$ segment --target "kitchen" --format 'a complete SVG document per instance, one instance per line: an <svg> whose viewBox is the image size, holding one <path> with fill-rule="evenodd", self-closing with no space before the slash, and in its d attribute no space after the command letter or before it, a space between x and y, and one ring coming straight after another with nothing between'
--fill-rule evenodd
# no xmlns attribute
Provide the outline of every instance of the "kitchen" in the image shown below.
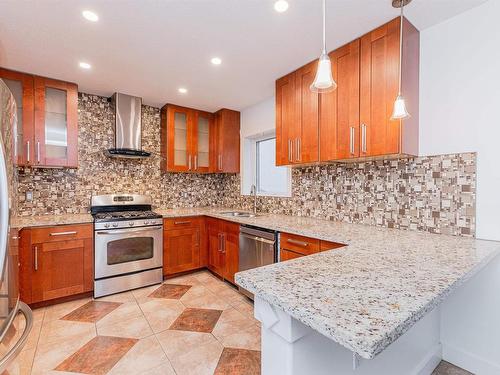
<svg viewBox="0 0 500 375"><path fill-rule="evenodd" d="M500 10L496 0L431 1L413 0L400 9L398 1L326 1L326 15L321 1L176 1L167 3L113 2L1 2L2 144L2 242L7 257L2 257L3 318L0 368L10 374L66 373L173 374L391 374L499 374L498 278L500 242L497 225L499 172L496 163L495 100L497 96L499 51L488 48L484 35L499 36L494 17ZM323 93L317 83L332 82L327 74L317 78L317 69L329 61L336 88ZM326 26L327 55L320 55L324 41L321 30ZM167 43L166 52L158 53L161 43ZM398 93L411 116L407 118Z"/></svg>

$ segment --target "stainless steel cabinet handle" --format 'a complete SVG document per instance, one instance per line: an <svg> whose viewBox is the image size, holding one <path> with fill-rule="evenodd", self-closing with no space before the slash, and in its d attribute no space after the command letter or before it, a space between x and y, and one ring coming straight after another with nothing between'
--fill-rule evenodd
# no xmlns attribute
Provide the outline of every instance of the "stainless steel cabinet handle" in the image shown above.
<svg viewBox="0 0 500 375"><path fill-rule="evenodd" d="M292 239L287 239L287 242L293 244L305 247L309 246L309 243L305 242Z"/></svg>
<svg viewBox="0 0 500 375"><path fill-rule="evenodd" d="M221 234L222 242L222 253L225 253L225 246L226 248L225 241L225 234L223 233Z"/></svg>
<svg viewBox="0 0 500 375"><path fill-rule="evenodd" d="M198 168L197 155L195 155L194 158L194 170L197 170Z"/></svg>
<svg viewBox="0 0 500 375"><path fill-rule="evenodd" d="M26 144L27 153L25 154L27 154L26 158L28 163L30 162L30 141L27 141Z"/></svg>
<svg viewBox="0 0 500 375"><path fill-rule="evenodd" d="M77 231L68 231L66 232L61 232L51 233L48 235L53 236L59 236L70 235L77 234Z"/></svg>
<svg viewBox="0 0 500 375"><path fill-rule="evenodd" d="M219 171L222 171L223 169L223 163L222 154L219 154Z"/></svg>
<svg viewBox="0 0 500 375"><path fill-rule="evenodd" d="M355 140L354 141L355 133L355 129L354 127L350 127L350 152L353 156L355 152L354 148Z"/></svg>
<svg viewBox="0 0 500 375"><path fill-rule="evenodd" d="M289 162L293 162L293 154L292 141L290 138L288 141L288 152Z"/></svg>
<svg viewBox="0 0 500 375"><path fill-rule="evenodd" d="M25 345L28 339L33 326L33 315L31 309L23 302L19 300L18 311L24 315L26 321L24 330L21 336L17 342L12 347L3 357L0 361L0 371L3 373L6 368L12 361L21 351ZM13 320L17 315L17 313L11 315ZM9 324L5 325L9 327Z"/></svg>
<svg viewBox="0 0 500 375"><path fill-rule="evenodd" d="M188 158L188 170L191 170L191 165L192 167L191 160L191 155L189 155Z"/></svg>
<svg viewBox="0 0 500 375"><path fill-rule="evenodd" d="M240 236L256 241L268 244L274 245L275 243L275 241L266 239L264 238L251 235L250 235L243 233L240 232Z"/></svg>
<svg viewBox="0 0 500 375"><path fill-rule="evenodd" d="M182 225L189 224L192 222L190 221L174 221L174 225Z"/></svg>
<svg viewBox="0 0 500 375"><path fill-rule="evenodd" d="M365 153L367 152L367 128L365 124L361 124L362 136L362 152Z"/></svg>
<svg viewBox="0 0 500 375"><path fill-rule="evenodd" d="M37 145L37 156L36 154L37 163L40 163L40 143L38 140Z"/></svg>
<svg viewBox="0 0 500 375"><path fill-rule="evenodd" d="M20 239L20 236L13 236L12 238L13 240L17 240Z"/></svg>
<svg viewBox="0 0 500 375"><path fill-rule="evenodd" d="M96 234L110 235L119 234L125 234L142 232L146 232L154 230L159 230L164 228L161 226L155 226L153 227L149 227L133 229L120 230L102 231L96 232Z"/></svg>
<svg viewBox="0 0 500 375"><path fill-rule="evenodd" d="M301 161L301 149L300 138L296 138L295 142L296 148L296 161Z"/></svg>
<svg viewBox="0 0 500 375"><path fill-rule="evenodd" d="M221 246L222 248L221 243L221 235L219 232L218 237L218 251L220 252L222 251Z"/></svg>
<svg viewBox="0 0 500 375"><path fill-rule="evenodd" d="M38 269L38 246L34 246L34 268L36 272Z"/></svg>

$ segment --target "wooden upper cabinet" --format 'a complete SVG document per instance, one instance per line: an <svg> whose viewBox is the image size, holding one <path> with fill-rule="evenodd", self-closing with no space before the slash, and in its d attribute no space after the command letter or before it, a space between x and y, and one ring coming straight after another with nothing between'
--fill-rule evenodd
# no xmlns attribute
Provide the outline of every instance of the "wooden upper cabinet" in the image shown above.
<svg viewBox="0 0 500 375"><path fill-rule="evenodd" d="M306 164L319 161L319 111L318 94L311 91L310 86L314 80L318 62L313 62L280 79L276 83L276 165Z"/></svg>
<svg viewBox="0 0 500 375"><path fill-rule="evenodd" d="M314 80L317 69L317 61L313 61L295 72L296 86L298 93L296 97L298 101L299 121L295 124L297 137L295 140L295 163L308 163L317 162L319 158L319 95L311 91L310 87Z"/></svg>
<svg viewBox="0 0 500 375"><path fill-rule="evenodd" d="M276 81L276 90L275 94L276 104L276 165L288 165L294 162L293 148L294 149L293 141L297 136L296 128L298 108L297 91L296 89L295 74L291 73L281 78Z"/></svg>
<svg viewBox="0 0 500 375"><path fill-rule="evenodd" d="M359 157L359 82L360 66L359 62L360 52L360 40L358 39L334 51L329 54L332 64L332 73L337 85L337 89L331 92L320 95L320 118L319 122L320 134L320 161L326 161Z"/></svg>
<svg viewBox="0 0 500 375"><path fill-rule="evenodd" d="M419 31L405 19L403 26L403 49L402 78L403 92L408 110L412 117L404 120L391 120L393 105L398 93L399 73L400 37L400 19L398 18L361 37L360 78L360 126L361 136L360 157L374 157L386 155L398 155L403 154L418 155L418 77L419 55Z"/></svg>
<svg viewBox="0 0 500 375"><path fill-rule="evenodd" d="M77 111L78 103L78 92L76 84L51 79L42 77L34 77L35 101L35 157L34 164L44 166L78 167L78 115Z"/></svg>
<svg viewBox="0 0 500 375"><path fill-rule="evenodd" d="M215 150L213 162L214 167L212 171L219 173L239 173L240 169L240 112L228 109L221 109L215 113L215 125L216 129L215 134L215 138L212 144Z"/></svg>
<svg viewBox="0 0 500 375"><path fill-rule="evenodd" d="M16 165L29 165L33 162L34 148L34 87L33 76L31 75L0 68L0 76L13 94L17 107L17 127L13 129L14 155Z"/></svg>
<svg viewBox="0 0 500 375"><path fill-rule="evenodd" d="M308 164L318 161L322 162L405 155L418 155L418 111L419 31L405 19L403 26L402 92L406 100L407 107L411 115L409 119L394 121L390 119L394 102L398 93L399 69L400 20L397 18L354 41L330 53L332 65L332 74L337 84L337 89L332 92L318 95L308 89L314 78L317 61L314 61L276 81L276 165Z"/></svg>
<svg viewBox="0 0 500 375"><path fill-rule="evenodd" d="M224 109L214 113L216 114L189 108L168 104L161 109L161 138L162 170L170 172L217 173L239 173L240 155L239 151L240 145L240 112Z"/></svg>

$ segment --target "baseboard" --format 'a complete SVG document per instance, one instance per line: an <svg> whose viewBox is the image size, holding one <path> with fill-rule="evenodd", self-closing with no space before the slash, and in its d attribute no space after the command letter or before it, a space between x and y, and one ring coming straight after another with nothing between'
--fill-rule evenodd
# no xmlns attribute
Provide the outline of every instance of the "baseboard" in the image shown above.
<svg viewBox="0 0 500 375"><path fill-rule="evenodd" d="M478 375L495 375L500 374L500 358L498 363L494 363L488 360L443 342L443 347L442 351L443 355L443 360L447 361L466 370Z"/></svg>
<svg viewBox="0 0 500 375"><path fill-rule="evenodd" d="M432 374L433 370L438 366L441 361L442 357L442 344L437 344L429 350L428 354L425 356L415 368L413 375L428 375Z"/></svg>

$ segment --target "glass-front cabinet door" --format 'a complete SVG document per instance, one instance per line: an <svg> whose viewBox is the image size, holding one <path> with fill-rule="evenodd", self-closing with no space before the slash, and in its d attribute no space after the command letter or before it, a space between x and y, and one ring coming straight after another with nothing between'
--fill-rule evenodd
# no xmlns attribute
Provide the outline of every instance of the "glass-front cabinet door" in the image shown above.
<svg viewBox="0 0 500 375"><path fill-rule="evenodd" d="M33 164L34 158L34 95L33 76L26 74L0 68L0 77L5 83L13 94L17 107L17 124L13 130L13 146L14 152L12 153L15 159L14 162L20 166Z"/></svg>
<svg viewBox="0 0 500 375"><path fill-rule="evenodd" d="M213 114L197 110L195 118L195 133L193 137L195 148L193 151L194 156L193 169L196 172L204 173L209 172L210 166L210 144L213 128Z"/></svg>
<svg viewBox="0 0 500 375"><path fill-rule="evenodd" d="M77 167L78 162L77 151L78 136L77 117L77 86L74 84L41 77L35 77L34 83L35 91L35 128L34 151L34 164L41 166Z"/></svg>
<svg viewBox="0 0 500 375"><path fill-rule="evenodd" d="M191 171L193 168L194 162L191 150L192 138L192 119L193 115L191 109L170 105L169 104L167 111L167 120L168 124L167 135L168 139L167 146L167 167L168 171Z"/></svg>

